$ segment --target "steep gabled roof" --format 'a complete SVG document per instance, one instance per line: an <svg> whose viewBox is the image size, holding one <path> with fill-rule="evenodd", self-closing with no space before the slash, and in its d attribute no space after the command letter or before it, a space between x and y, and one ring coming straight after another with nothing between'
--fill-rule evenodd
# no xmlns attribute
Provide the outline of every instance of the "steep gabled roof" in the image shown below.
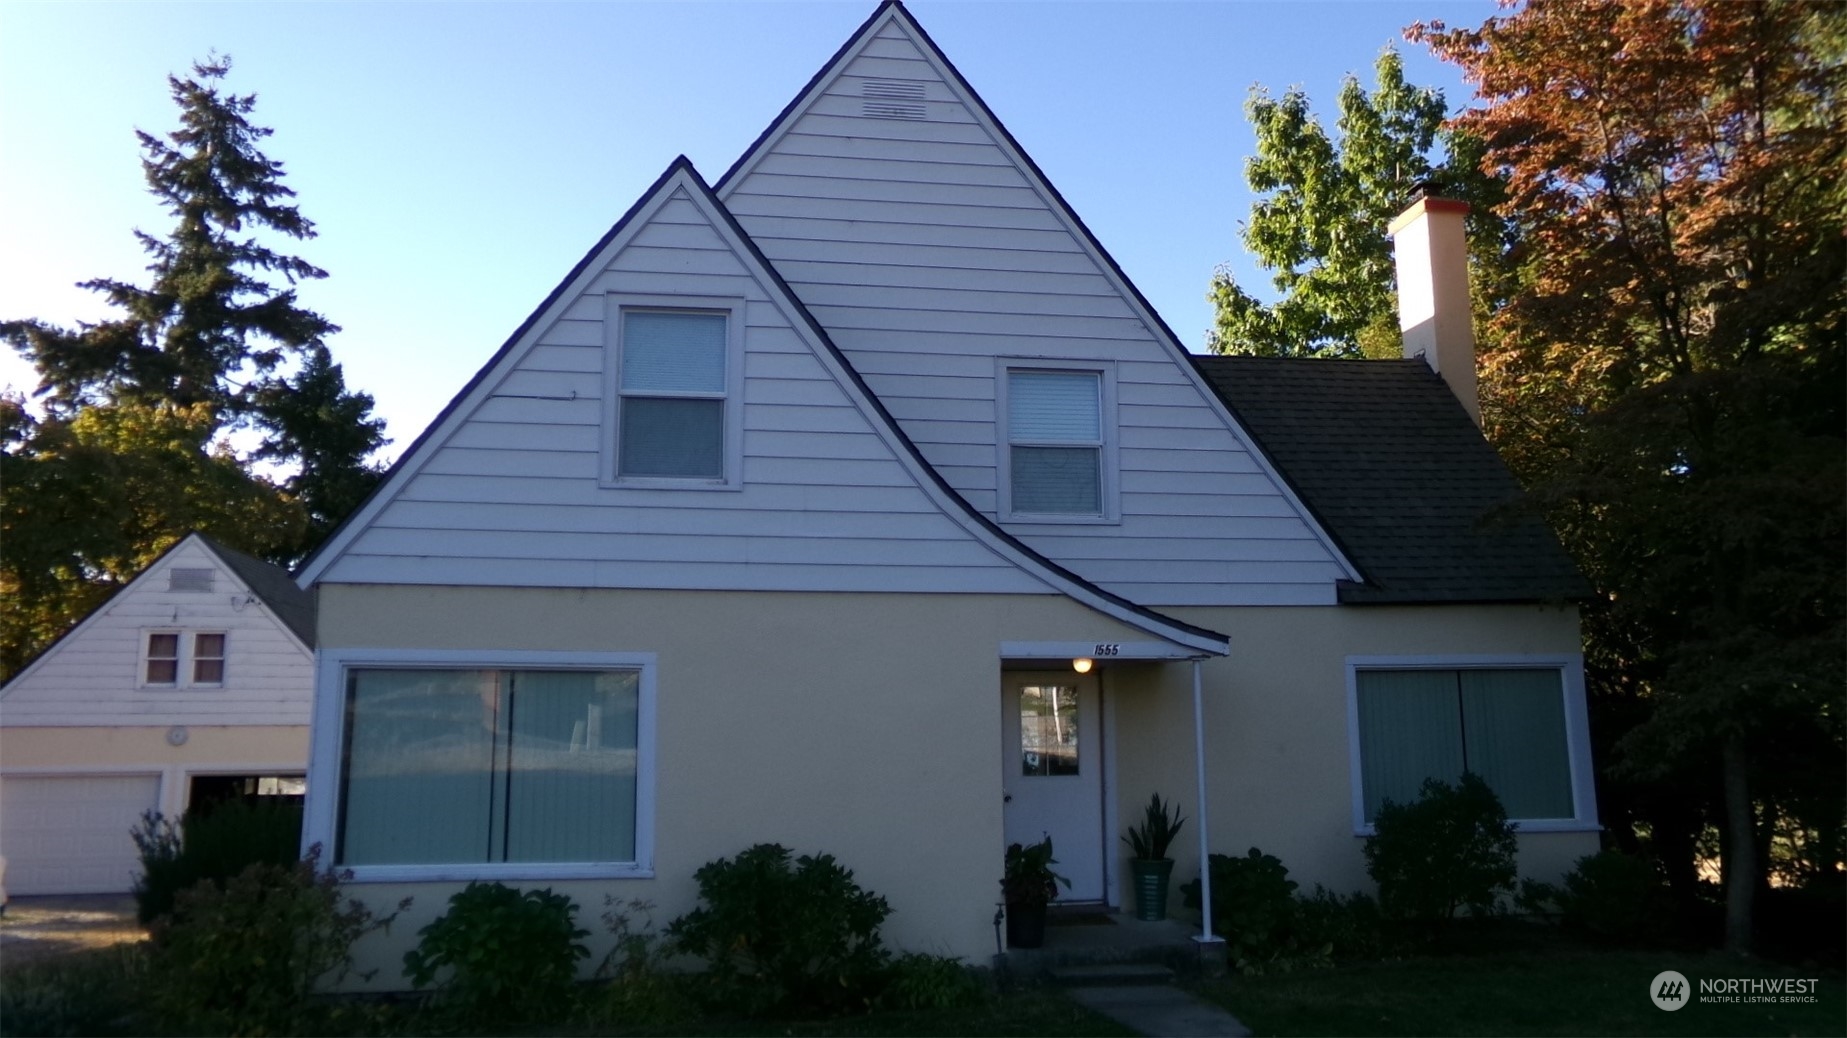
<svg viewBox="0 0 1847 1038"><path fill-rule="evenodd" d="M535 331L556 318L561 308L585 289L584 280L595 268L596 260L622 240L632 221L677 191L705 208L730 239L730 247L755 270L755 276L778 296L776 305L795 316L820 357L875 431L891 445L917 485L949 519L990 552L1059 593L1161 639L1202 654L1225 654L1230 640L1225 635L1154 612L1085 581L1012 537L969 505L924 458L817 321L796 296L689 161L682 155L596 244L397 461L368 499L302 564L296 583L309 586L325 573L462 422L506 366L533 345Z"/></svg>
<svg viewBox="0 0 1847 1038"><path fill-rule="evenodd" d="M270 609L271 613L286 626L307 649L312 650L315 645L315 607L313 596L299 587L285 569L228 547L205 534L194 534L205 547L230 569L237 578Z"/></svg>
<svg viewBox="0 0 1847 1038"><path fill-rule="evenodd" d="M1153 338L1235 438L1250 446L1256 463L1342 571L1356 578L1359 571L1340 549L1338 541L1326 531L1242 425L1239 416L1209 387L1207 375L1198 367L1197 358L1183 344L1065 198L950 59L899 0L884 0L772 121L713 187L720 199L731 198L759 164L776 151L778 141L795 128L804 115L824 97L828 86L886 29L894 28L913 42L996 145L1048 207Z"/></svg>
<svg viewBox="0 0 1847 1038"><path fill-rule="evenodd" d="M77 637L122 596L146 580L167 560L187 544L196 542L226 567L234 578L259 599L305 650L312 652L315 645L314 596L300 588L283 568L229 548L196 531L177 540L127 582L25 663L6 684L7 690L15 687L62 646Z"/></svg>
<svg viewBox="0 0 1847 1038"><path fill-rule="evenodd" d="M1540 602L1583 599L1592 590L1542 521L1519 505L1521 488L1443 381L1421 360L1347 361L1212 356L1199 361L1204 372L1366 576L1365 584L1343 584L1339 600L1354 604Z"/></svg>

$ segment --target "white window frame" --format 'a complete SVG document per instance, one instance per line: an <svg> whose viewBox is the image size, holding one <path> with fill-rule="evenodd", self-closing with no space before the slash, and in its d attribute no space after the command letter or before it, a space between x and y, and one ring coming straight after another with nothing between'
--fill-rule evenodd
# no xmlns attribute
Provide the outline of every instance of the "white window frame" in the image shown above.
<svg viewBox="0 0 1847 1038"><path fill-rule="evenodd" d="M137 687L145 689L172 689L185 687L184 679L187 674L187 631L176 628L140 628L137 658ZM157 682L149 680L149 664L156 658L151 656L151 638L158 635L171 635L175 638L174 661L174 680L170 682Z"/></svg>
<svg viewBox="0 0 1847 1038"><path fill-rule="evenodd" d="M1511 819L1522 833L1599 831L1602 827L1598 821L1582 654L1518 654L1514 655L1486 655L1348 656L1346 662L1347 712L1352 820L1354 836L1372 836L1377 832L1371 822L1366 822L1358 702L1358 673L1362 671L1401 670L1545 670L1560 673L1564 712L1566 747L1573 803L1572 819Z"/></svg>
<svg viewBox="0 0 1847 1038"><path fill-rule="evenodd" d="M556 652L501 650L427 650L333 649L317 652L317 685L303 829L303 852L318 844L323 850L323 862L351 872L353 882L506 881L594 879L645 879L654 877L656 704L657 654L628 652ZM635 861L629 862L512 863L445 863L402 865L341 865L330 860L337 843L338 807L343 788L340 764L345 755L347 678L352 670L397 669L471 669L622 670L638 672Z"/></svg>
<svg viewBox="0 0 1847 1038"><path fill-rule="evenodd" d="M137 689L164 690L191 688L217 689L225 687L227 681L203 682L194 679L194 669L197 658L197 638L201 635L218 635L224 637L224 675L229 677L229 631L223 628L189 628L161 626L139 629L136 685ZM176 638L175 680L171 682L154 682L147 680L151 637L156 635L172 635Z"/></svg>
<svg viewBox="0 0 1847 1038"><path fill-rule="evenodd" d="M1057 359L1002 357L996 359L996 410L995 423L997 466L997 516L1006 523L1060 525L1120 525L1119 479L1116 365L1112 362L1091 362ZM1099 431L1102 439L1099 445L1100 482L1099 489L1100 514L1044 513L1017 512L1013 506L1009 409L1010 374L1017 371L1062 372L1097 375L1100 389Z"/></svg>
<svg viewBox="0 0 1847 1038"><path fill-rule="evenodd" d="M229 633L224 629L188 630L185 649L188 655L186 662L186 672L189 687L221 688L226 684L229 674ZM197 679L197 665L203 659L217 659L220 664L220 678L216 681L202 681ZM214 657L202 656L199 652L199 638L213 635L221 639L219 656Z"/></svg>
<svg viewBox="0 0 1847 1038"><path fill-rule="evenodd" d="M609 293L605 297L605 342L602 387L601 441L603 454L599 470L599 483L602 487L737 491L742 489L743 435L743 346L746 302L743 298ZM723 470L720 478L621 475L620 470L620 425L623 316L626 311L681 312L695 314L720 314L726 317L725 394L723 400ZM655 393L642 395L667 399L673 395ZM711 399L709 394L697 394L688 398Z"/></svg>

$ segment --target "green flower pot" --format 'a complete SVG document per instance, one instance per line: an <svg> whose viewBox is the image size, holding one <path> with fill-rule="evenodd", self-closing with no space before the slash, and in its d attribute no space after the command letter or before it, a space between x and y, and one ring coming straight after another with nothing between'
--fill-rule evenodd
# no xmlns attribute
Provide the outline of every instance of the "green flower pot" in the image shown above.
<svg viewBox="0 0 1847 1038"><path fill-rule="evenodd" d="M1158 921L1166 918L1169 881L1174 864L1171 859L1148 860L1131 858L1131 870L1136 898L1136 918L1146 921Z"/></svg>

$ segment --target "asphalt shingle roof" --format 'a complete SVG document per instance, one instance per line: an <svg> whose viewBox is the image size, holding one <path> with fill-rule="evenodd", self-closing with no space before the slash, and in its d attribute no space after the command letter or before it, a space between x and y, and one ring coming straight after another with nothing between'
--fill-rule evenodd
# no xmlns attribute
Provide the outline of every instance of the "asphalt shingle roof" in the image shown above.
<svg viewBox="0 0 1847 1038"><path fill-rule="evenodd" d="M229 567L246 586L265 603L275 617L284 624L310 649L314 648L316 617L313 596L300 588L284 569L230 548L212 538L199 534L200 540Z"/></svg>
<svg viewBox="0 0 1847 1038"><path fill-rule="evenodd" d="M1591 589L1545 525L1532 513L1517 506L1521 488L1440 377L1419 360L1345 361L1243 357L1200 357L1199 366L1265 452L1366 578L1364 584L1342 583L1339 600L1355 604L1565 601L1589 596Z"/></svg>

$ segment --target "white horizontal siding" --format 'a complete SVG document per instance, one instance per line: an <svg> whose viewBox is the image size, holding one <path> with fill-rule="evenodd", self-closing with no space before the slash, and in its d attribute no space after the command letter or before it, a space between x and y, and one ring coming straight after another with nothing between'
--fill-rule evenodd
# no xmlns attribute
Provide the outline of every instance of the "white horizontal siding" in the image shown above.
<svg viewBox="0 0 1847 1038"><path fill-rule="evenodd" d="M1050 558L1115 592L1148 605L1327 602L1344 571L1296 506L1121 291L1110 274L979 113L895 21L847 57L725 189L726 203L939 473L975 507L994 516L998 459L1005 442L995 410L997 357L1112 364L1115 379L1120 522L1110 524L1008 524L1008 529ZM860 102L867 80L899 80L922 86L922 119L868 117Z"/></svg>
<svg viewBox="0 0 1847 1038"><path fill-rule="evenodd" d="M424 584L787 590L973 591L1043 593L1050 589L997 555L928 497L894 448L872 424L700 206L682 194L655 208L584 275L579 297L561 304L560 315L505 358L470 413L418 457L415 470L342 551L321 579L336 582L404 582ZM676 295L743 300L742 485L736 491L604 485L604 391L609 330L604 327L608 293L670 298Z"/></svg>
<svg viewBox="0 0 1847 1038"><path fill-rule="evenodd" d="M173 725L222 726L307 724L313 683L313 657L213 555L194 540L182 543L101 607L6 688L0 702L0 723L6 726ZM142 687L145 632L152 630L180 632L188 652L194 632L226 634L225 682L220 686L189 687L184 667L180 687ZM168 592L168 572L175 567L213 570L213 589L209 592Z"/></svg>

